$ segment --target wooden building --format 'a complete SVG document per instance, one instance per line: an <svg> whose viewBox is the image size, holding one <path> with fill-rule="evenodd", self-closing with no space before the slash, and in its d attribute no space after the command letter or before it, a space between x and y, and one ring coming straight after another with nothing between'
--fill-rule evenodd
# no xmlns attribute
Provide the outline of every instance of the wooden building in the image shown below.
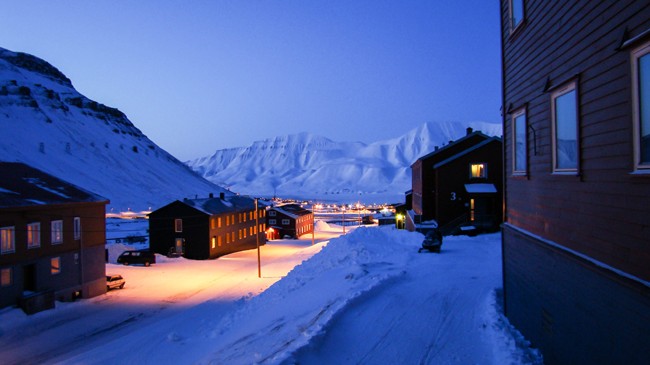
<svg viewBox="0 0 650 365"><path fill-rule="evenodd" d="M454 234L462 227L470 227L475 230L498 230L502 215L501 197L502 191L502 140L497 137L491 137L468 128L465 136L442 147L418 159L412 166L412 208L406 216L406 229L413 231L426 222L435 221L443 234Z"/></svg>
<svg viewBox="0 0 650 365"><path fill-rule="evenodd" d="M268 208L267 214L267 226L269 227L268 238L273 239L288 237L298 239L302 234L312 233L314 226L314 217L313 212L303 208L298 204L286 204Z"/></svg>
<svg viewBox="0 0 650 365"><path fill-rule="evenodd" d="M547 364L649 364L650 357L650 2L629 0L609 1L573 0L502 0L500 5L502 50L504 150L505 179L503 241L505 312L511 322L541 351Z"/></svg>
<svg viewBox="0 0 650 365"><path fill-rule="evenodd" d="M18 304L28 313L53 307L55 299L63 301L97 296L106 292L105 264L105 211L106 199L22 163L0 162L0 308Z"/></svg>
<svg viewBox="0 0 650 365"><path fill-rule="evenodd" d="M149 218L150 250L165 255L175 254L191 259L213 259L234 252L256 248L258 243L261 245L265 244L265 206L259 204L256 211L256 202L251 198L221 193L219 197L212 196L200 199L186 199L182 201L175 201L150 213Z"/></svg>

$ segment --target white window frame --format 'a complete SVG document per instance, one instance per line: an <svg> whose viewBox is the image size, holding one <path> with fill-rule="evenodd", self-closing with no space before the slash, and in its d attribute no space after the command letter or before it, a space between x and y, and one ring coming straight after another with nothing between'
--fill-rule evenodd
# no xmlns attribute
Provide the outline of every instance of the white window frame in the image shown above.
<svg viewBox="0 0 650 365"><path fill-rule="evenodd" d="M526 18L525 7L525 0L509 0L508 5L509 3L509 16L510 32L511 34L523 24ZM521 6L521 19L515 24L514 3L519 2Z"/></svg>
<svg viewBox="0 0 650 365"><path fill-rule="evenodd" d="M271 225L275 225L277 224L276 221L277 223L276 219L269 219L269 220L268 224Z"/></svg>
<svg viewBox="0 0 650 365"><path fill-rule="evenodd" d="M39 248L41 245L40 222L33 222L26 225L27 241L27 249Z"/></svg>
<svg viewBox="0 0 650 365"><path fill-rule="evenodd" d="M512 161L513 175L526 175L528 172L528 150L527 135L528 137L527 129L528 125L526 108L522 108L512 113L511 117L512 131ZM521 119L519 118L523 118L523 156L520 157L523 159L523 169L518 169L517 144L519 140L517 132L519 131L517 124Z"/></svg>
<svg viewBox="0 0 650 365"><path fill-rule="evenodd" d="M51 275L57 275L61 273L61 258L59 257L52 257L50 261L51 265Z"/></svg>
<svg viewBox="0 0 650 365"><path fill-rule="evenodd" d="M488 164L484 162L471 162L469 166L469 177L472 179L487 179L488 175ZM474 174L474 166L479 166L481 165L483 166L482 171L481 169L482 173L479 177Z"/></svg>
<svg viewBox="0 0 650 365"><path fill-rule="evenodd" d="M288 219L282 219L282 225L290 225L290 220Z"/></svg>
<svg viewBox="0 0 650 365"><path fill-rule="evenodd" d="M8 226L6 227L0 227L0 254L7 254L15 252L15 226Z"/></svg>
<svg viewBox="0 0 650 365"><path fill-rule="evenodd" d="M63 220L54 220L52 221L51 222L51 243L52 245L61 244L63 243Z"/></svg>
<svg viewBox="0 0 650 365"><path fill-rule="evenodd" d="M639 59L643 57L650 57L650 41L649 41L636 48L631 52L632 76L632 92L633 114L633 134L634 138L633 143L634 155L633 160L635 173L650 173L650 161L643 163L641 160L641 137L642 129L641 125L642 121L641 110L642 106L639 97L641 90L640 89L639 76ZM647 113L649 119L650 117L650 104L644 106L649 109ZM645 92L650 94L650 88L648 88Z"/></svg>
<svg viewBox="0 0 650 365"><path fill-rule="evenodd" d="M552 92L551 97L551 107L552 121L551 125L552 137L552 169L553 173L568 174L577 174L580 167L580 151L579 128L580 123L579 112L579 100L577 82L573 81ZM558 122L556 112L556 100L572 92L574 93L575 101L575 120L576 156L575 167L558 167L558 151L557 134L558 130L557 125Z"/></svg>
<svg viewBox="0 0 650 365"><path fill-rule="evenodd" d="M183 231L183 220L181 219L175 219L174 222L174 229L175 233L182 233Z"/></svg>
<svg viewBox="0 0 650 365"><path fill-rule="evenodd" d="M275 212L277 211L271 210L270 210L268 215L271 216L275 217L277 213Z"/></svg>
<svg viewBox="0 0 650 365"><path fill-rule="evenodd" d="M9 268L4 268L0 269L0 287L5 287L13 285L13 271L11 267L7 267Z"/></svg>
<svg viewBox="0 0 650 365"><path fill-rule="evenodd" d="M74 217L73 220L73 232L74 240L80 240L81 238L81 218L79 217Z"/></svg>

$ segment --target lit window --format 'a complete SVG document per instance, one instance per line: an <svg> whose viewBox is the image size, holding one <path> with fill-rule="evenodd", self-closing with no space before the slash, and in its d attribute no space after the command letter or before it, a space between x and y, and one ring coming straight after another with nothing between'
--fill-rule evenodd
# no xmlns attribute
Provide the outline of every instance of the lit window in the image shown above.
<svg viewBox="0 0 650 365"><path fill-rule="evenodd" d="M217 225L220 229L222 226L222 219L223 218L219 217L217 219Z"/></svg>
<svg viewBox="0 0 650 365"><path fill-rule="evenodd" d="M216 246L216 238L217 237L213 236L211 242L213 250Z"/></svg>
<svg viewBox="0 0 650 365"><path fill-rule="evenodd" d="M221 235L219 237L218 235L217 242L218 246L222 246L222 243L223 239Z"/></svg>
<svg viewBox="0 0 650 365"><path fill-rule="evenodd" d="M59 274L61 271L61 264L60 257L53 257L55 258L51 258L51 273L52 275Z"/></svg>
<svg viewBox="0 0 650 365"><path fill-rule="evenodd" d="M474 163L470 165L470 178L487 178L487 164L485 163Z"/></svg>
<svg viewBox="0 0 650 365"><path fill-rule="evenodd" d="M183 223L182 219L175 219L174 223L175 227L175 232L183 232Z"/></svg>
<svg viewBox="0 0 650 365"><path fill-rule="evenodd" d="M470 221L475 221L475 201L472 197L472 199L470 199Z"/></svg>
<svg viewBox="0 0 650 365"><path fill-rule="evenodd" d="M552 94L553 140L553 156L554 172L577 172L578 166L578 147L577 132L578 128L577 109L577 101L576 84L574 82L558 90Z"/></svg>
<svg viewBox="0 0 650 365"><path fill-rule="evenodd" d="M288 225L290 224L290 220L288 219L282 219L282 225Z"/></svg>
<svg viewBox="0 0 650 365"><path fill-rule="evenodd" d="M9 286L13 284L12 269L10 268L4 268L0 270L0 286Z"/></svg>
<svg viewBox="0 0 650 365"><path fill-rule="evenodd" d="M15 227L4 227L0 229L0 253L3 254L15 252Z"/></svg>
<svg viewBox="0 0 650 365"><path fill-rule="evenodd" d="M235 232L233 232L235 231L231 232L231 241L234 242L235 242Z"/></svg>
<svg viewBox="0 0 650 365"><path fill-rule="evenodd" d="M27 247L30 248L35 248L40 247L40 223L36 222L37 223L31 223L27 225Z"/></svg>
<svg viewBox="0 0 650 365"><path fill-rule="evenodd" d="M634 159L636 170L650 170L650 42L638 48L632 53L633 75L634 131L634 148L635 154Z"/></svg>
<svg viewBox="0 0 650 365"><path fill-rule="evenodd" d="M215 229L216 227L216 218L210 218L210 227L211 229Z"/></svg>
<svg viewBox="0 0 650 365"><path fill-rule="evenodd" d="M74 222L74 238L75 240L79 240L81 237L81 226L80 217L74 217L73 224Z"/></svg>
<svg viewBox="0 0 650 365"><path fill-rule="evenodd" d="M63 221L61 220L56 220L51 222L51 243L54 244L61 244L63 241Z"/></svg>
<svg viewBox="0 0 650 365"><path fill-rule="evenodd" d="M510 4L509 10L511 22L511 31L513 31L521 24L524 19L524 0L509 0L509 6Z"/></svg>
<svg viewBox="0 0 650 365"><path fill-rule="evenodd" d="M525 108L520 111L515 113L512 115L513 137L513 168L514 174L526 174L527 170L527 145L526 130L527 129Z"/></svg>

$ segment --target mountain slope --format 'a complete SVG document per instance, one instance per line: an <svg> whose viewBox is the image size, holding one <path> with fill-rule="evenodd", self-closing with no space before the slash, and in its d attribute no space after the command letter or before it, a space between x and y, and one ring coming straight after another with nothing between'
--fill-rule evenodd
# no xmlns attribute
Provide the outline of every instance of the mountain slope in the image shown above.
<svg viewBox="0 0 650 365"><path fill-rule="evenodd" d="M446 122L442 123L427 123L396 138L369 144L332 141L326 138L305 133L279 137L258 141L247 147L218 150L213 155L186 162L189 166L207 179L217 184L248 194L276 195L286 197L314 198L334 201L359 200L368 202L401 201L406 190L410 189L411 181L410 165L418 158L434 150L435 146L442 146L465 135L468 126L490 135L501 135L501 125L479 122L466 123Z"/></svg>
<svg viewBox="0 0 650 365"><path fill-rule="evenodd" d="M112 201L108 208L118 211L129 209L136 210L156 208L173 200L197 195L206 196L209 192L218 193L224 190L200 177L175 158L151 141L118 110L90 100L76 91L67 77L57 69L45 61L27 54L13 52L0 48L0 128L2 135L0 142L0 161L23 162L105 197Z"/></svg>

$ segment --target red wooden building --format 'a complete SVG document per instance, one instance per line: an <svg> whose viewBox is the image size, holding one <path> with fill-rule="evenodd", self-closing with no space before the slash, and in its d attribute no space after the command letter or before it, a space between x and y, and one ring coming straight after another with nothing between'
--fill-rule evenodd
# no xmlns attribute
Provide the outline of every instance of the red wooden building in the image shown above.
<svg viewBox="0 0 650 365"><path fill-rule="evenodd" d="M87 298L106 293L105 262L105 211L106 199L22 163L0 162L0 307L20 304L26 312L31 313L54 306L54 300L71 300L78 297Z"/></svg>
<svg viewBox="0 0 650 365"><path fill-rule="evenodd" d="M270 207L267 213L267 224L269 228L268 235L269 239L275 239L287 237L298 238L302 235L313 232L314 217L313 212L303 208L298 204L287 204Z"/></svg>
<svg viewBox="0 0 650 365"><path fill-rule="evenodd" d="M543 353L546 364L649 364L650 354L650 2L629 0L607 1L575 0L501 0L500 5L502 42L505 182L503 240L505 311L510 321Z"/></svg>

